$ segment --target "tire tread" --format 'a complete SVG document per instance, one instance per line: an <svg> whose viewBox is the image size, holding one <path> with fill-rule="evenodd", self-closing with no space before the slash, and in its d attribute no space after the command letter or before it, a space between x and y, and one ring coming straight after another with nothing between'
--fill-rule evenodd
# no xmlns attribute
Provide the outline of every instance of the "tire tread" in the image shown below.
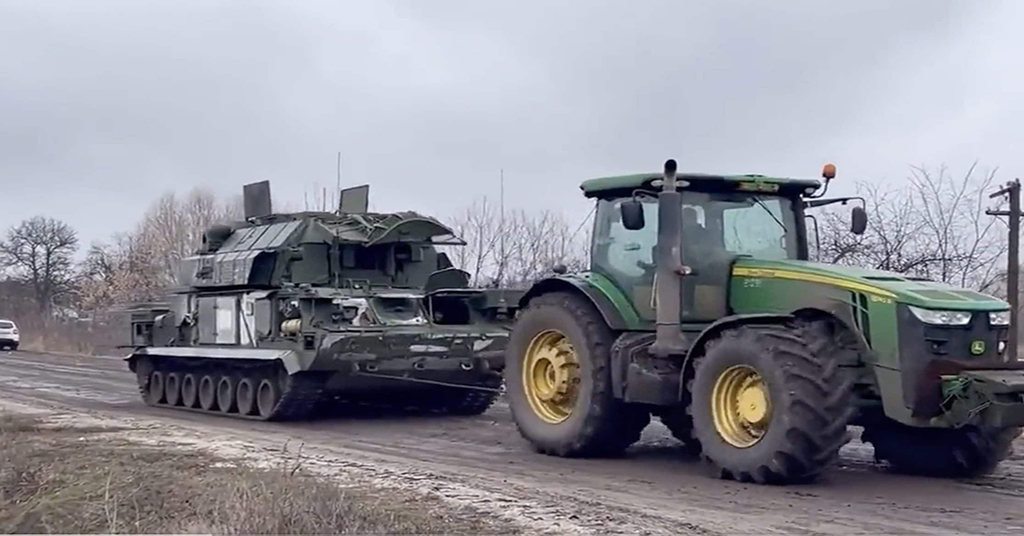
<svg viewBox="0 0 1024 536"><path fill-rule="evenodd" d="M590 407L585 410L586 414L579 432L556 443L534 443L535 448L542 453L565 457L613 456L620 454L639 439L642 432L650 421L650 413L647 409L625 403L615 398L612 389L610 365L611 348L614 342L614 334L594 306L579 296L563 292L554 292L533 298L521 315L538 314L545 310L557 310L566 312L574 318L584 333L586 352L591 358L591 378L593 383ZM523 436L530 440L529 433L516 417L517 428ZM523 356L511 356L520 360Z"/></svg>
<svg viewBox="0 0 1024 536"><path fill-rule="evenodd" d="M783 381L788 395L772 399L782 404L780 409L789 415L789 426L772 447L772 455L761 457L761 462L751 466L728 466L721 457L704 446L698 437L703 432L694 428L690 441L697 445L706 460L716 465L724 477L766 484L808 482L820 476L838 457L838 452L851 438L846 428L855 413L852 404L852 379L847 377L829 352L833 340L820 336L810 323L796 322L784 325L744 326L726 331L718 338L710 342L694 364L695 375L708 364L715 348L727 340L770 354L775 365L781 368ZM694 408L691 400L687 409L692 418ZM718 433L711 429L703 434ZM692 380L687 390L692 392Z"/></svg>

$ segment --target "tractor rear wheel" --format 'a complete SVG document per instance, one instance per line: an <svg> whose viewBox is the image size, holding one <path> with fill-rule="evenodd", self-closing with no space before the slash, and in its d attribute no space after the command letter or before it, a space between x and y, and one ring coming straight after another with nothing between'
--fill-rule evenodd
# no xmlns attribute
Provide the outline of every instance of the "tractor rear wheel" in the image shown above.
<svg viewBox="0 0 1024 536"><path fill-rule="evenodd" d="M721 477L760 483L781 484L813 480L832 464L841 448L849 439L847 425L853 413L851 402L852 385L828 350L832 344L806 325L741 327L725 331L720 337L708 343L703 354L696 362L692 379L688 384L691 399L689 410L693 420L693 435L705 458L719 468Z"/></svg>
<svg viewBox="0 0 1024 536"><path fill-rule="evenodd" d="M551 293L534 298L521 313L510 337L506 360L506 389L512 414L520 433L542 453L561 456L595 456L619 454L636 441L650 420L650 412L645 408L627 404L615 398L612 389L609 352L615 337L595 307L585 299L569 293Z"/></svg>
<svg viewBox="0 0 1024 536"><path fill-rule="evenodd" d="M957 429L917 428L889 421L881 424L866 426L862 438L864 442L873 444L877 461L887 461L897 471L913 474L948 477L975 477L991 473L1000 462L1012 453L1012 442L1021 432L1020 428L997 429L967 426Z"/></svg>

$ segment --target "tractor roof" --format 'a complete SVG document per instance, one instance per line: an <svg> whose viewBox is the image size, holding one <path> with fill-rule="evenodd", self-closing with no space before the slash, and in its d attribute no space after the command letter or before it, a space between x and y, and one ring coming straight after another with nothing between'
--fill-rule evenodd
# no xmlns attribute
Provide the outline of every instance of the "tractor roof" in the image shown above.
<svg viewBox="0 0 1024 536"><path fill-rule="evenodd" d="M821 184L818 180L774 177L753 174L737 175L724 175L693 173L678 173L676 178L691 184L684 189L722 191L739 190L772 192L809 193L817 189ZM583 182L580 186L586 197L599 197L617 195L628 195L637 189L656 190L651 186L652 182L663 178L662 173L640 173L628 175L611 176L591 179Z"/></svg>

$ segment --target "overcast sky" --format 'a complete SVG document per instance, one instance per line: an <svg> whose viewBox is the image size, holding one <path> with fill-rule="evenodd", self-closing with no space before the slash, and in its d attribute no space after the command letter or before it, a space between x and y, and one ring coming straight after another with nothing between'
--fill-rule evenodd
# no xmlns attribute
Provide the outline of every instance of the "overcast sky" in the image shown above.
<svg viewBox="0 0 1024 536"><path fill-rule="evenodd" d="M58 217L78 229L84 245L131 227L152 200L165 191L204 186L224 195L239 194L244 183L269 178L276 202L300 203L305 190L334 184L336 151L343 151L343 183L371 185L371 202L377 210L413 209L442 217L482 195L497 195L499 169L505 169L507 205L551 207L577 222L590 210L578 191L579 181L593 176L658 169L666 158L676 158L684 170L817 177L824 162L835 161L843 187L858 180L901 181L911 164L946 164L959 171L976 158L985 166L1000 166L1002 180L1024 174L1024 100L1019 97L1024 74L1024 2L911 0L866 2L500 1L384 0L339 2L0 0L0 230L38 213Z"/></svg>

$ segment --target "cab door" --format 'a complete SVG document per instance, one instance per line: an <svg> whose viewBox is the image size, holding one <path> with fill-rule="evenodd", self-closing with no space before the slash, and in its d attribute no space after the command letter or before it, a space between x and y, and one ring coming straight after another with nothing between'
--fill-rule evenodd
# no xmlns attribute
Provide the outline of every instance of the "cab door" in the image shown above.
<svg viewBox="0 0 1024 536"><path fill-rule="evenodd" d="M658 206L656 200L643 198L642 203L646 224L641 230L629 230L622 225L620 207L622 199L598 201L592 249L592 270L610 278L628 299L642 320L649 322L655 321L653 294L655 268L654 261L654 249L657 243Z"/></svg>

